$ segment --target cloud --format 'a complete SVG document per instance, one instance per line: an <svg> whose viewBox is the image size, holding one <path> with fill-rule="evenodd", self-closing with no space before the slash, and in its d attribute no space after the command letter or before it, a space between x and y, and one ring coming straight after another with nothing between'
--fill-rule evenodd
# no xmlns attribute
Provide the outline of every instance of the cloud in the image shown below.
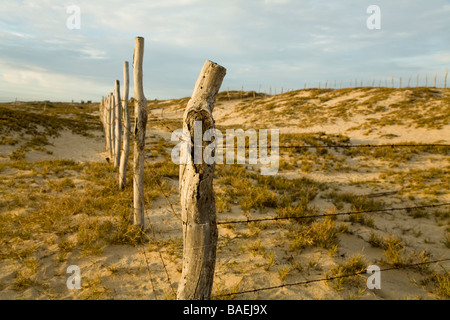
<svg viewBox="0 0 450 320"><path fill-rule="evenodd" d="M210 59L224 65L228 70L222 87L253 89L275 87L301 88L305 82L312 84L329 79L348 80L356 77L369 79L413 73L437 72L448 64L450 42L448 13L450 8L446 0L438 0L425 4L418 0L380 1L382 30L368 30L366 26L366 8L373 3L367 0L327 1L319 0L285 1L281 0L215 1L198 0L132 1L103 0L93 1L80 0L64 2L54 0L32 1L3 0L0 15L0 59L1 71L0 86L20 95L23 92L34 93L36 99L50 96L63 100L70 96L78 99L98 99L112 89L115 80L122 78L122 64L124 60L132 61L135 36L143 36L145 40L144 69L144 85L148 98L170 98L190 95L197 76L204 61ZM78 5L81 10L81 30L67 30L66 23L68 5ZM9 96L7 90L3 88L0 99L4 100ZM38 83L40 90L35 90L30 83Z"/></svg>
<svg viewBox="0 0 450 320"><path fill-rule="evenodd" d="M49 70L31 65L24 65L22 66L0 63L0 77L2 85L0 89L0 101L11 101L17 98L20 100L34 100L39 99L63 101L70 101L84 95L88 96L90 95L95 96L99 92L106 92L108 86L97 83L99 82L94 78L81 76L76 76L53 72Z"/></svg>

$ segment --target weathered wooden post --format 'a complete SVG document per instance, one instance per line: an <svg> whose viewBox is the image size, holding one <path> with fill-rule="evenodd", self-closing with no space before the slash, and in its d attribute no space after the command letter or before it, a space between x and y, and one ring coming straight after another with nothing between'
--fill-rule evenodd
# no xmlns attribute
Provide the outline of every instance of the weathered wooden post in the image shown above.
<svg viewBox="0 0 450 320"><path fill-rule="evenodd" d="M106 147L107 153L110 159L112 158L111 141L111 128L110 130L111 124L111 94L108 94L108 95L105 101L106 104L105 109L105 133Z"/></svg>
<svg viewBox="0 0 450 320"><path fill-rule="evenodd" d="M130 132L131 128L128 107L129 83L129 66L128 61L124 61L123 68L124 84L122 102L122 111L124 124L123 137L123 144L122 153L120 158L119 177L119 189L122 190L125 188L126 183L127 163L129 155L129 148Z"/></svg>
<svg viewBox="0 0 450 320"><path fill-rule="evenodd" d="M200 142L200 146L194 141L187 150L181 150L181 159L189 158L191 160L180 164L180 192L183 226L183 266L177 294L177 298L181 300L192 299L209 299L211 294L215 267L216 251L218 232L216 222L216 214L215 199L213 191L213 176L216 163L208 164L203 159L199 162L193 154L198 154L198 149L203 150L210 142ZM214 128L214 120L212 114L216 98L226 72L225 68L210 61L206 61L197 80L193 93L184 113L183 128L189 132L192 140L194 139L194 128L202 131L195 134L202 137L206 130ZM183 151L189 152L186 156Z"/></svg>
<svg viewBox="0 0 450 320"><path fill-rule="evenodd" d="M105 139L105 148L108 155L109 157L109 129L108 125L109 121L109 106L108 101L109 95L105 97L104 102L104 110L103 108L104 116L104 121Z"/></svg>
<svg viewBox="0 0 450 320"><path fill-rule="evenodd" d="M133 166L134 170L134 177L133 181L134 193L134 225L144 229L144 173L145 157L144 159L145 145L146 127L148 115L145 109L147 107L147 103L143 89L143 68L144 38L140 37L136 37L135 42L135 47L133 63L134 81L135 116L134 135L135 135L134 152L134 162Z"/></svg>
<svg viewBox="0 0 450 320"><path fill-rule="evenodd" d="M109 126L110 132L110 151L111 161L114 161L115 153L115 117L116 119L115 110L115 101L114 94L110 93L110 120L110 128Z"/></svg>
<svg viewBox="0 0 450 320"><path fill-rule="evenodd" d="M120 164L121 151L122 139L122 107L120 92L120 84L119 80L115 80L115 85L114 93L115 99L115 139L114 143L115 149L114 147L115 152L114 159L114 168L118 168Z"/></svg>
<svg viewBox="0 0 450 320"><path fill-rule="evenodd" d="M103 96L99 104L99 118L103 126L104 126L103 112L104 102L104 98Z"/></svg>
<svg viewBox="0 0 450 320"><path fill-rule="evenodd" d="M444 82L444 89L448 88L447 87L447 83L448 69L447 69L445 73Z"/></svg>

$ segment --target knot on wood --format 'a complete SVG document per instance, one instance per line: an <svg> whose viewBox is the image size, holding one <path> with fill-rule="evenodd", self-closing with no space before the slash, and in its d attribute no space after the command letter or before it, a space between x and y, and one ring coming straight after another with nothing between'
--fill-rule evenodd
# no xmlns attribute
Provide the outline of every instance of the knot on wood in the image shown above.
<svg viewBox="0 0 450 320"><path fill-rule="evenodd" d="M189 132L190 136L191 142L190 154L194 164L195 172L202 174L209 165L204 162L202 157L204 150L212 141L203 141L204 134L207 130L214 129L214 120L209 110L202 108L197 108L193 107L187 114L185 118L185 123ZM199 157L202 159L201 163L195 163L198 161L194 161ZM195 124L201 122L201 128ZM201 153L196 156L196 152Z"/></svg>

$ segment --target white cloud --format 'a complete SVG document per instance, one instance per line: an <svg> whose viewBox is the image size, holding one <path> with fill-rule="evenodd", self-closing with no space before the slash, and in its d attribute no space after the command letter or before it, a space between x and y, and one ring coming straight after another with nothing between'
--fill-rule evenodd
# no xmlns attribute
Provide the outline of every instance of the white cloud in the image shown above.
<svg viewBox="0 0 450 320"><path fill-rule="evenodd" d="M89 1L85 0L69 1L46 0L38 1L3 0L0 15L0 88L16 92L33 92L37 96L76 94L82 97L104 87L104 83L121 78L121 65L123 60L131 61L135 35L145 36L146 41L144 83L150 87L151 95L169 97L173 94L189 93L204 60L211 59L225 66L228 70L223 87L239 88L243 84L262 84L299 88L306 81L314 81L327 78L347 79L351 78L376 77L398 72L441 68L449 62L450 43L448 11L449 7L446 0L437 0L425 4L418 0L402 0L381 3L383 29L373 32L366 28L366 9L370 2L357 0L335 1L304 0L300 1L276 0L257 1L185 0ZM81 7L81 30L68 30L66 26L66 7L73 4ZM36 82L40 90L30 87ZM107 92L98 91L99 97Z"/></svg>
<svg viewBox="0 0 450 320"><path fill-rule="evenodd" d="M107 58L107 52L103 50L100 50L92 48L83 48L79 51L83 54L83 58L98 60L102 60Z"/></svg>
<svg viewBox="0 0 450 320"><path fill-rule="evenodd" d="M69 75L53 72L49 70L31 65L17 66L12 66L0 62L0 77L2 84L0 94L0 101L11 101L17 97L21 99L35 100L39 99L41 100L46 99L64 101L68 101L74 98L85 96L95 100L96 92L105 92L106 88L104 85L98 83L96 79L92 79L88 77L84 77Z"/></svg>

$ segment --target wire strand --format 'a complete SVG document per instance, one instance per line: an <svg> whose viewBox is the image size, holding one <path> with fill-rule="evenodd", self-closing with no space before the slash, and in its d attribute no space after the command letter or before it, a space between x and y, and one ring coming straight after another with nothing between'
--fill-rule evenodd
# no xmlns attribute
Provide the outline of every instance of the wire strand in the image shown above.
<svg viewBox="0 0 450 320"><path fill-rule="evenodd" d="M293 286L304 285L316 282L336 280L337 279L350 277L360 275L364 273L367 273L367 269L359 272L337 276L318 279L305 280L300 282L290 283L274 286L253 289L236 292L222 294L214 296L213 298L238 295L249 293L253 293L261 291L276 289ZM443 259L412 264L407 265L390 267L391 268L380 269L380 272L403 269L425 265L430 264L435 264L441 262L445 262L450 261L450 257L446 259Z"/></svg>
<svg viewBox="0 0 450 320"><path fill-rule="evenodd" d="M244 223L259 222L266 221L289 220L287 219L299 220L315 218L330 217L346 215L359 214L366 213L385 212L403 210L413 210L418 209L438 207L445 206L449 206L450 203L443 203L441 204L429 205L410 207L392 208L373 210L351 211L332 214L326 214L303 216L276 217L270 218L249 219L243 220L217 221L217 225L233 224Z"/></svg>

